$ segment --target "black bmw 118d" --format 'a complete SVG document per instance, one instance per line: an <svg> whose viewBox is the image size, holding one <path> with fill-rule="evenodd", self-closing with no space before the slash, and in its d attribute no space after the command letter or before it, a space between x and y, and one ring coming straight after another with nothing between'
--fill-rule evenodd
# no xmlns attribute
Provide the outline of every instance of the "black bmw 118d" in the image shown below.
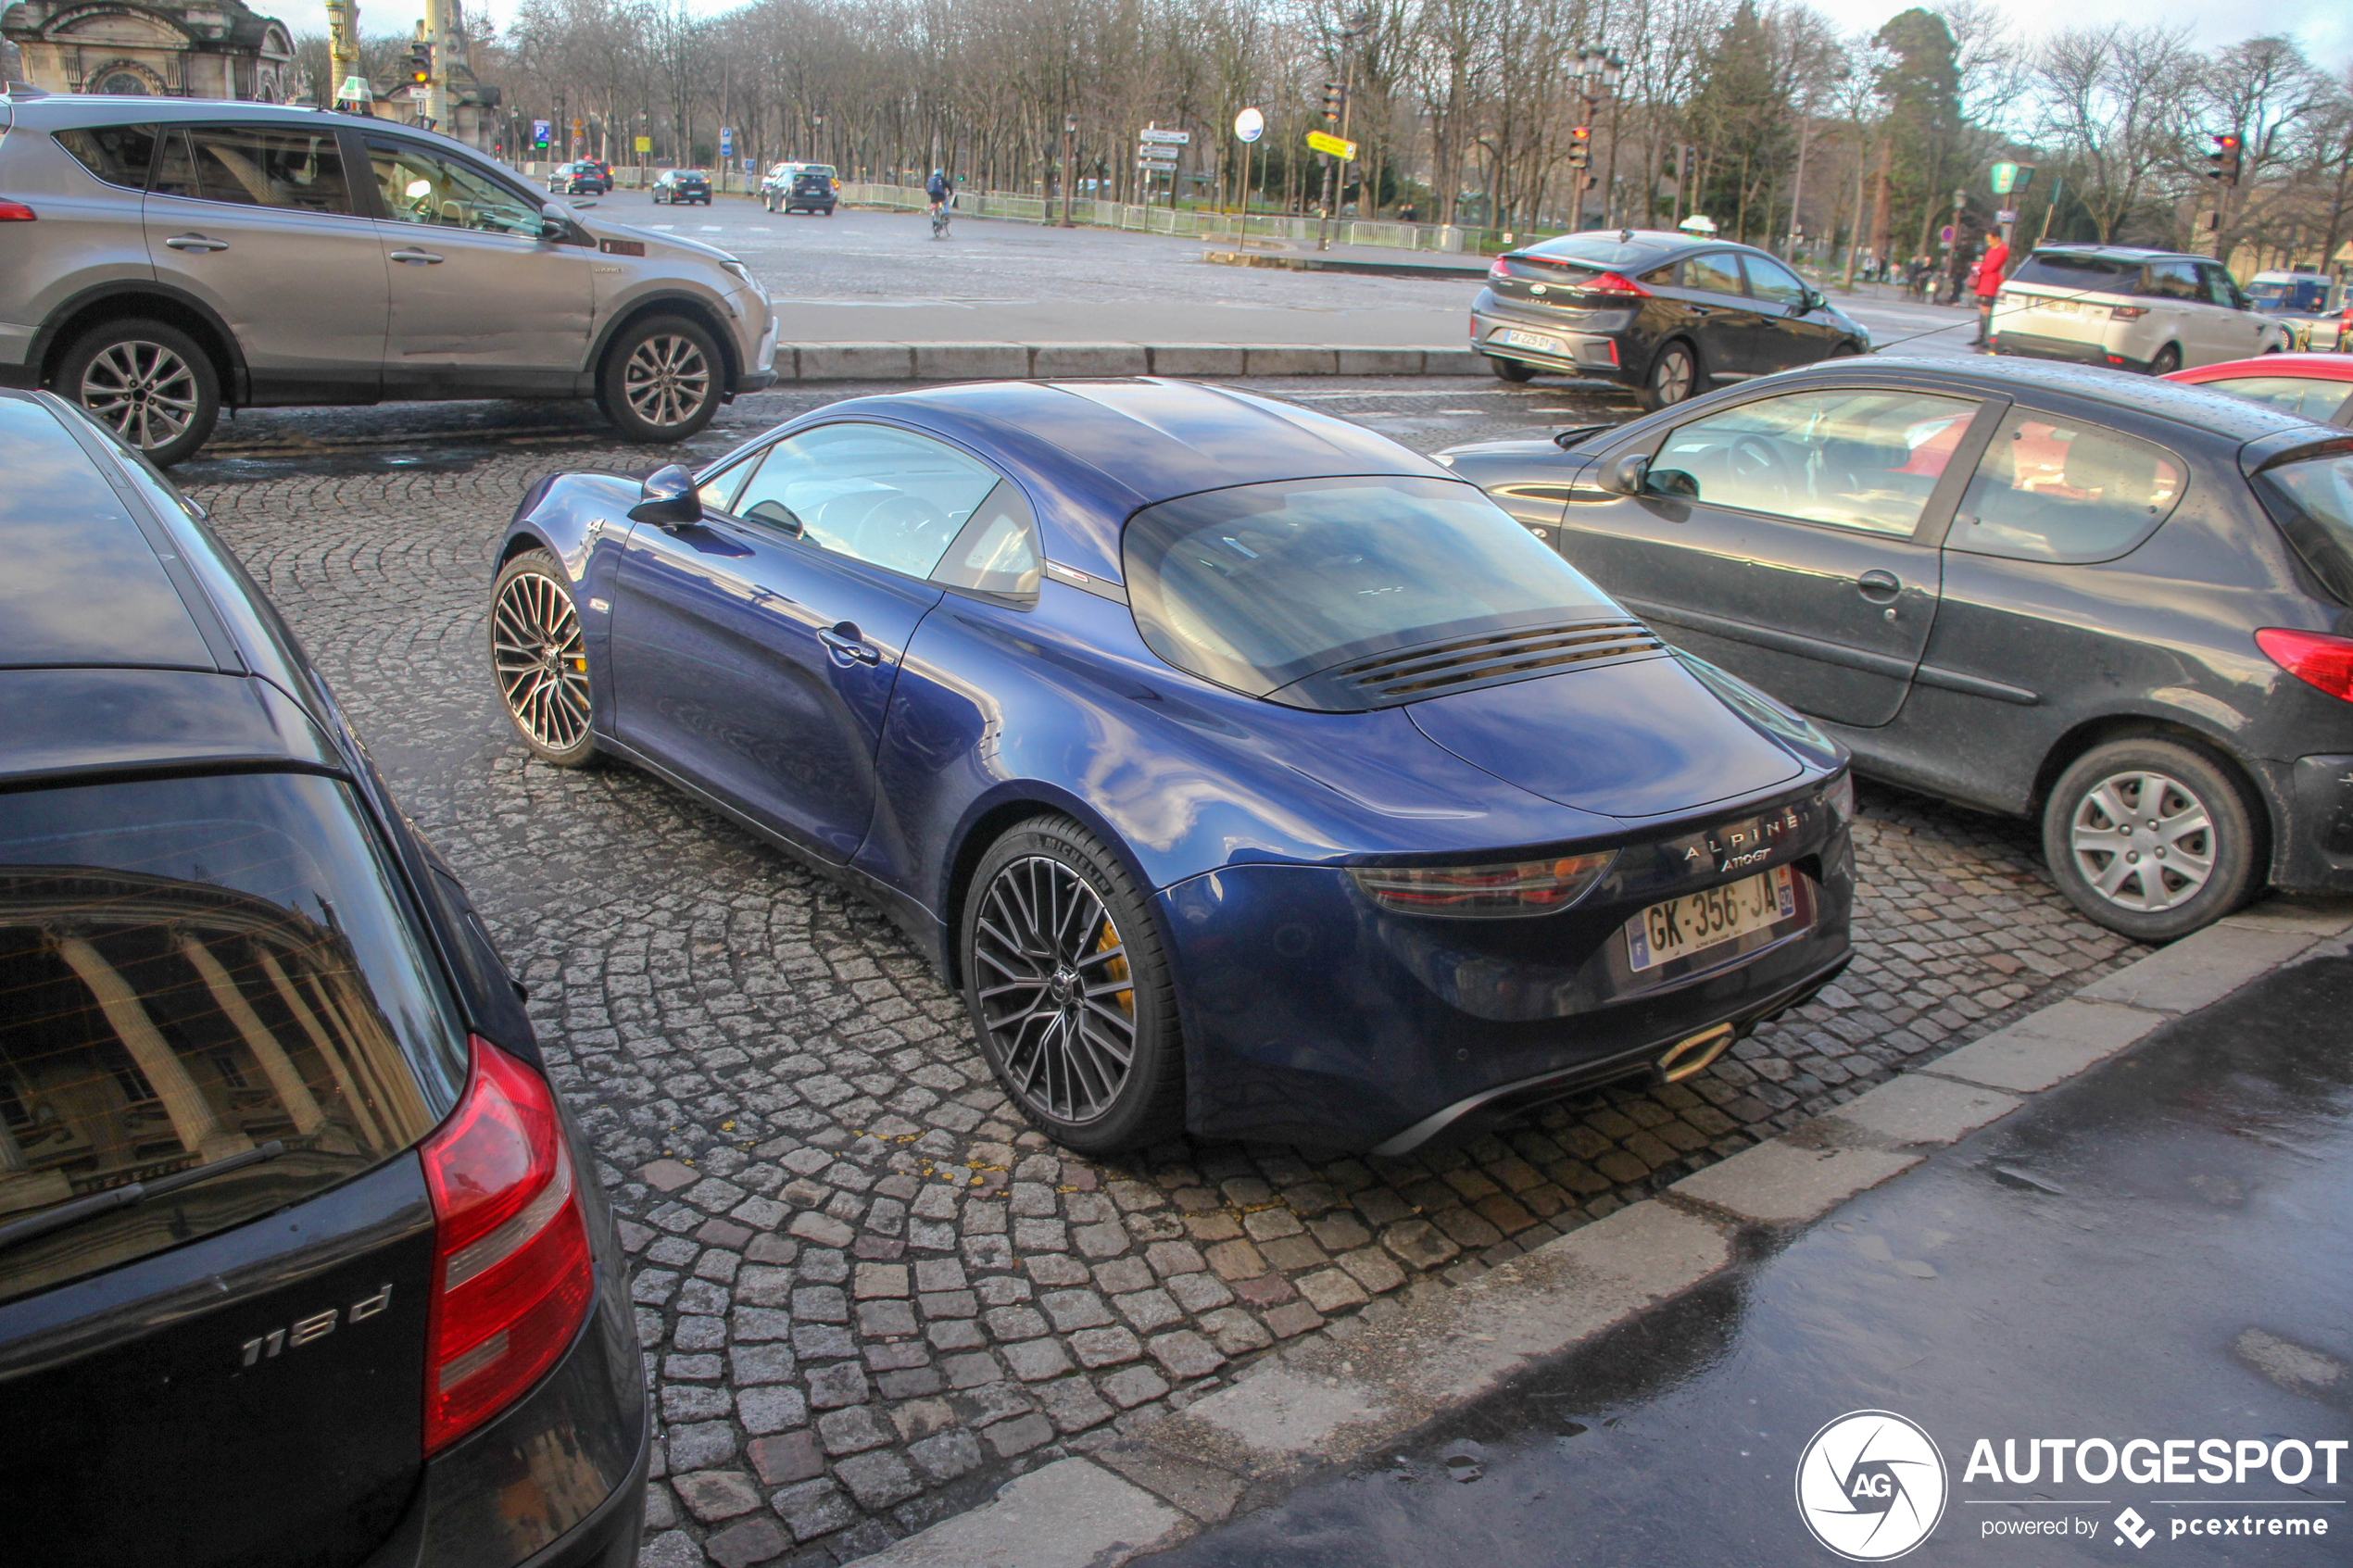
<svg viewBox="0 0 2353 1568"><path fill-rule="evenodd" d="M550 1086L518 993L451 873L409 830L313 670L192 505L76 409L44 394L0 393L0 1533L9 1562L208 1568L621 1568L635 1559L648 1459L647 1408L622 1261L589 1150Z"/></svg>

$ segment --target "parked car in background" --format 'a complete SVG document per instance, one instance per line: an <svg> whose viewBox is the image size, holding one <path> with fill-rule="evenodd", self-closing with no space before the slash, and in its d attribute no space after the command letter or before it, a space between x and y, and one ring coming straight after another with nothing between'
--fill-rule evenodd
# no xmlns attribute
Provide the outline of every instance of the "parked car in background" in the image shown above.
<svg viewBox="0 0 2353 1568"><path fill-rule="evenodd" d="M711 204L713 195L709 175L700 169L669 169L658 176L651 188L651 199L656 205Z"/></svg>
<svg viewBox="0 0 2353 1568"><path fill-rule="evenodd" d="M2266 404L2315 422L2353 427L2353 358L2333 354L2280 354L2174 372L2167 379Z"/></svg>
<svg viewBox="0 0 2353 1568"><path fill-rule="evenodd" d="M629 440L675 442L699 431L727 398L774 381L774 325L767 296L738 259L695 241L602 220L549 196L452 139L386 121L291 107L178 98L0 95L0 385L47 386L82 406L160 465L181 460L201 446L223 408L490 397L594 397Z"/></svg>
<svg viewBox="0 0 2353 1568"><path fill-rule="evenodd" d="M2257 309L2224 268L2210 257L2119 246L2069 245L2038 246L2012 271L1996 296L1992 320L1994 354L2066 360L2158 375L2290 347L2288 325Z"/></svg>
<svg viewBox="0 0 2353 1568"><path fill-rule="evenodd" d="M549 173L547 188L551 194L600 195L610 192L614 186L610 172L595 162L580 161L559 165Z"/></svg>
<svg viewBox="0 0 2353 1568"><path fill-rule="evenodd" d="M2353 434L2201 387L2134 381L2082 367L1995 359L1872 360L1820 366L1608 430L1460 447L1440 456L1677 646L1755 683L1849 746L1861 771L1988 809L2039 816L2053 880L2090 918L2139 940L2169 940L2221 917L2263 887L2353 893Z"/></svg>
<svg viewBox="0 0 2353 1568"><path fill-rule="evenodd" d="M1541 370L1617 382L1633 388L1647 408L1664 408L1704 391L1716 382L1743 379L1869 350L1869 334L1768 252L1677 232L1616 231L1569 233L1497 257L1471 309L1471 345L1505 381L1527 382Z"/></svg>
<svg viewBox="0 0 2353 1568"><path fill-rule="evenodd" d="M2307 350L2335 347L2336 318L2344 303L2326 277L2314 271L2259 271L2248 282L2244 290L2253 307L2283 321L2290 329L2292 348ZM2316 329L2322 341L2314 342Z"/></svg>
<svg viewBox="0 0 2353 1568"><path fill-rule="evenodd" d="M491 665L523 744L557 766L624 757L871 897L963 990L984 1053L1022 1114L1064 1146L1096 1155L1192 1132L1398 1153L1612 1077L1696 1073L1743 1032L1813 994L1846 963L1854 870L1843 754L1808 724L1714 669L1677 656L1467 483L1364 428L1223 388L1141 380L969 384L837 402L761 436L698 473L566 474L532 492L510 528L490 596Z"/></svg>
<svg viewBox="0 0 2353 1568"><path fill-rule="evenodd" d="M624 1566L636 1561L651 1427L625 1265L588 1145L550 1082L520 995L451 871L413 833L313 668L197 509L101 426L50 394L0 391L0 1347L10 1415L0 1430L12 1559L75 1568L128 1563Z"/></svg>
<svg viewBox="0 0 2353 1568"><path fill-rule="evenodd" d="M796 169L781 187L766 196L768 210L789 214L798 210L833 216L837 201L837 184L827 167L819 165L803 165Z"/></svg>

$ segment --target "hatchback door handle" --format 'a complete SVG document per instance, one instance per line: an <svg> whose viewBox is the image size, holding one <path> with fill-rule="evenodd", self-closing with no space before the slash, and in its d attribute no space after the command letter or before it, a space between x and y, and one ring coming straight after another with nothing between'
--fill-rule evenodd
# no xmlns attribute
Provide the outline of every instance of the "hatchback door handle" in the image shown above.
<svg viewBox="0 0 2353 1568"><path fill-rule="evenodd" d="M858 627L854 623L844 622L819 632L819 639L836 655L846 659L869 665L878 665L881 656L878 649L864 642Z"/></svg>
<svg viewBox="0 0 2353 1568"><path fill-rule="evenodd" d="M440 264L445 258L440 255L420 250L398 250L390 254L390 258L396 261L423 264Z"/></svg>
<svg viewBox="0 0 2353 1568"><path fill-rule="evenodd" d="M185 234L168 238L164 243L167 247L184 252L210 253L230 248L227 243L198 234Z"/></svg>
<svg viewBox="0 0 2353 1568"><path fill-rule="evenodd" d="M1902 592L1902 583L1895 575L1883 570L1873 569L1861 574L1856 583L1857 590L1865 597L1876 603L1888 603L1895 599Z"/></svg>

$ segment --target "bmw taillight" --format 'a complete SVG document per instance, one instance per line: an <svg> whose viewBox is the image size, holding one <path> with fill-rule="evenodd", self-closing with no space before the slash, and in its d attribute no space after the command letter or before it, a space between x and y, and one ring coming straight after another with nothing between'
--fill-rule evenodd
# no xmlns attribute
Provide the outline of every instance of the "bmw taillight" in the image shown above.
<svg viewBox="0 0 2353 1568"><path fill-rule="evenodd" d="M1581 293L1626 299L1652 297L1650 291L1620 274L1604 270L1581 286Z"/></svg>
<svg viewBox="0 0 2353 1568"><path fill-rule="evenodd" d="M2262 651L2284 670L2328 695L2343 700L2353 701L2353 639L2323 633L2280 628L2267 628L2257 631L2256 639Z"/></svg>
<svg viewBox="0 0 2353 1568"><path fill-rule="evenodd" d="M1615 850L1510 863L1453 867L1377 867L1351 869L1353 880L1378 906L1393 911L1458 918L1487 918L1538 915L1567 908L1585 894L1615 857Z"/></svg>
<svg viewBox="0 0 2353 1568"><path fill-rule="evenodd" d="M450 1117L422 1147L423 1167L436 1222L436 1258L429 1319L423 1446L429 1454L448 1446L513 1402L563 1354L585 1316L593 1292L593 1267L567 1141L550 1087L524 1065L479 1037L472 1041L472 1068L465 1096Z"/></svg>

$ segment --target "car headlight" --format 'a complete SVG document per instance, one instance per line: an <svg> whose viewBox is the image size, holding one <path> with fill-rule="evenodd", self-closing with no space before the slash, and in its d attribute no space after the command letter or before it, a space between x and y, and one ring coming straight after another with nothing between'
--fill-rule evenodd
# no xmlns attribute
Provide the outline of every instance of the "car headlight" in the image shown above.
<svg viewBox="0 0 2353 1568"><path fill-rule="evenodd" d="M1456 867L1388 867L1351 868L1350 874L1356 885L1383 909L1400 912L1455 918L1495 918L1540 915L1568 908L1585 894L1615 859L1616 850L1509 863Z"/></svg>

